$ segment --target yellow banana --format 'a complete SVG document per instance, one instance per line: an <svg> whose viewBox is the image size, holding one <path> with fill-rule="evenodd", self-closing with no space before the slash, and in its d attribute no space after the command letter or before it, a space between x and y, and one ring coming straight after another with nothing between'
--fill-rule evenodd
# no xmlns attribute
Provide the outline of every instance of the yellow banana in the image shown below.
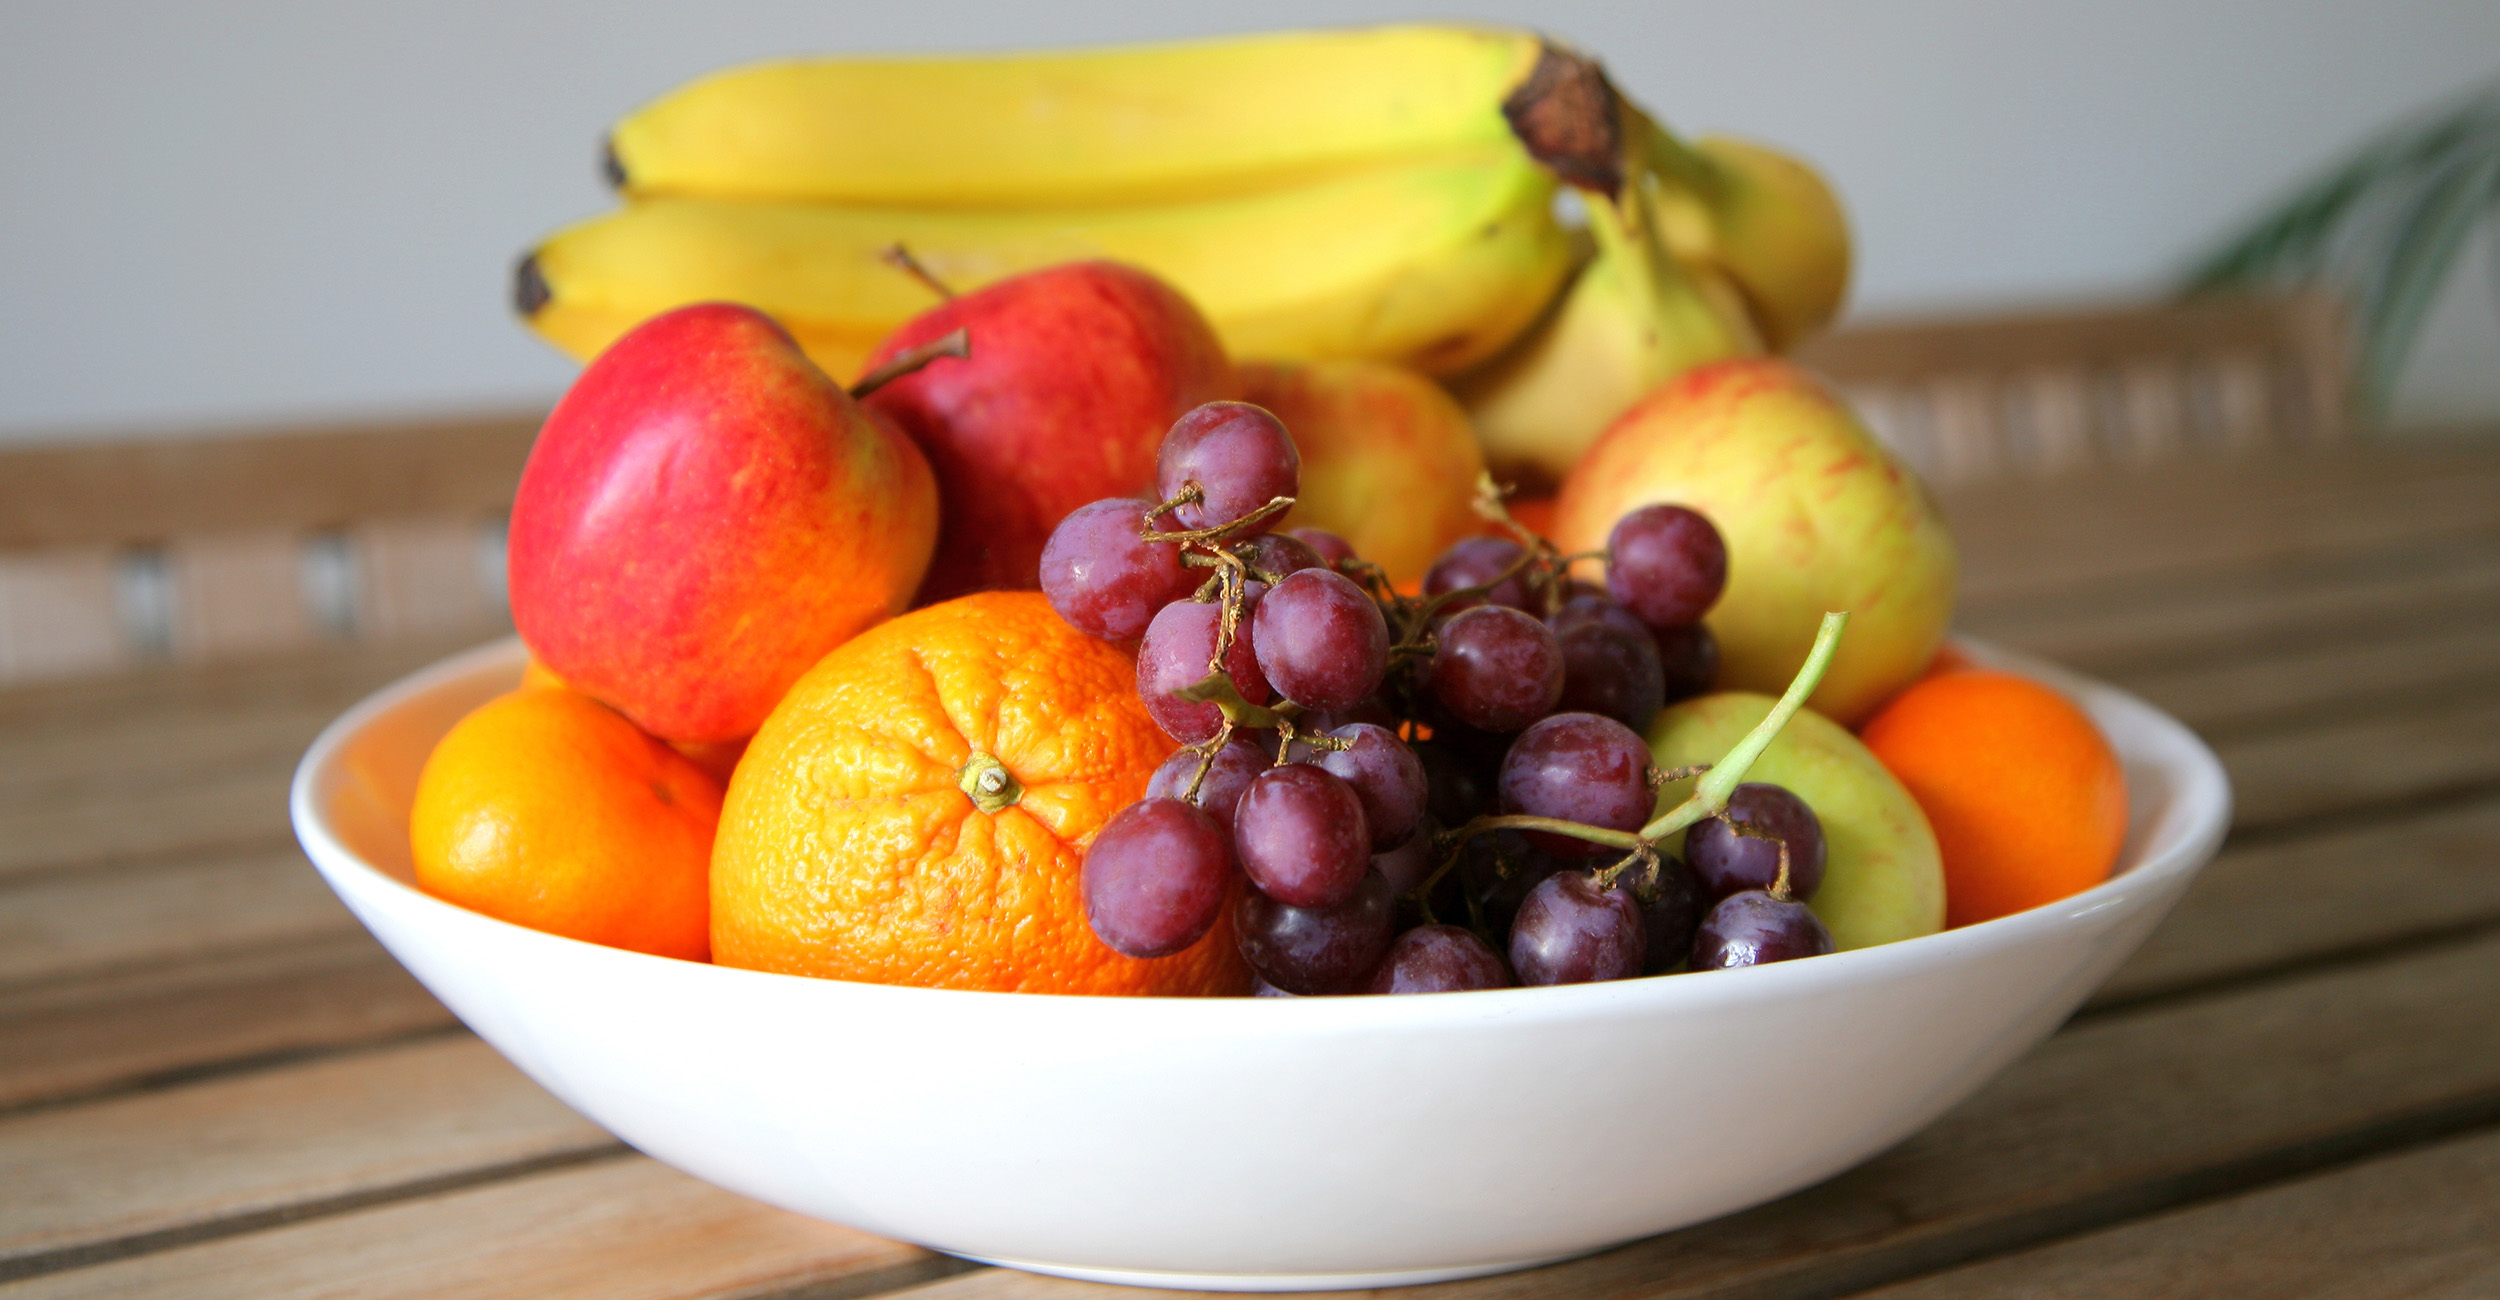
<svg viewBox="0 0 2500 1300"><path fill-rule="evenodd" d="M1553 487L1613 420L1651 389L1696 364L1762 349L1739 297L1711 268L1683 265L1667 253L1643 178L1634 177L1614 202L1595 192L1584 195L1596 250L1553 311L1526 337L1484 367L1454 380L1451 388L1470 412L1494 474L1531 491Z"/></svg>
<svg viewBox="0 0 2500 1300"><path fill-rule="evenodd" d="M769 198L928 207L1082 207L1209 198L1302 183L1348 170L1435 154L1514 146L1502 105L1536 65L1546 46L1533 32L1447 25L1404 25L1009 55L828 58L759 63L703 77L626 116L609 137L610 175L628 194Z"/></svg>
<svg viewBox="0 0 2500 1300"><path fill-rule="evenodd" d="M1678 257L1718 268L1741 289L1754 322L1771 350L1785 351L1831 322L1842 306L1851 272L1851 246L1846 218L1833 191L1808 164L1766 146L1723 137L1705 137L1688 146L1644 118L1652 160L1668 189L1661 195L1667 243Z"/></svg>
<svg viewBox="0 0 2500 1300"><path fill-rule="evenodd" d="M1110 258L1143 267L1169 280L1205 312L1232 354L1290 360L1358 358L1397 362L1435 374L1450 374L1498 351L1533 321L1570 270L1570 238L1551 213L1555 181L1515 147L1347 174L1289 189L1194 203L1056 211L952 211L693 199L652 199L560 231L519 267L518 304L534 329L576 358L588 358L640 320L677 305L716 298L748 303L778 318L831 374L848 380L887 332L935 302L929 291L883 258L899 242L942 283L965 291L1014 273L1081 258Z"/></svg>

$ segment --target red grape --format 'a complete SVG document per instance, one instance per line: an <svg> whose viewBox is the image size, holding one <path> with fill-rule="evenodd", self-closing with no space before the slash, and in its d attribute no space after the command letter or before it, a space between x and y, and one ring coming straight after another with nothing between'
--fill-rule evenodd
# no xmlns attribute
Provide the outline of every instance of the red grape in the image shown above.
<svg viewBox="0 0 2500 1300"><path fill-rule="evenodd" d="M1641 973L1646 947L1644 918L1628 889L1599 887L1589 871L1566 871L1547 877L1527 894L1510 929L1509 958L1521 984L1530 986L1603 981L1634 977Z"/></svg>
<svg viewBox="0 0 2500 1300"><path fill-rule="evenodd" d="M1179 506L1171 515L1182 529L1200 529L1229 523L1244 517L1276 497L1298 495L1299 454L1289 433L1273 414L1250 403L1223 401L1204 404L1184 414L1166 434L1158 452L1156 486L1162 500L1171 500L1192 482L1199 487L1204 500Z"/></svg>
<svg viewBox="0 0 2500 1300"><path fill-rule="evenodd" d="M1347 783L1361 799L1376 853L1406 841L1423 817L1428 796L1427 776L1420 760L1390 729L1370 723L1352 723L1327 732L1330 737L1351 742L1346 749L1320 751L1312 762Z"/></svg>
<svg viewBox="0 0 2500 1300"><path fill-rule="evenodd" d="M1499 957L1473 932L1447 924L1416 927L1396 936L1372 976L1367 991L1376 994L1431 993L1508 987L1511 981Z"/></svg>
<svg viewBox="0 0 2500 1300"><path fill-rule="evenodd" d="M1800 899L1811 898L1824 878L1826 862L1825 838L1818 818L1802 800L1782 786L1748 781L1734 788L1724 814L1697 822L1686 833L1685 854L1704 896L1716 900L1746 889L1767 890L1777 881L1782 841L1787 845L1789 874L1787 894ZM1738 835L1730 823L1741 825L1755 835Z"/></svg>
<svg viewBox="0 0 2500 1300"><path fill-rule="evenodd" d="M1561 698L1564 681L1563 657L1553 632L1540 621L1517 609L1491 604L1468 609L1443 624L1429 673L1430 686L1439 704L1462 723L1491 732L1514 732L1552 710Z"/></svg>
<svg viewBox="0 0 2500 1300"><path fill-rule="evenodd" d="M1207 676L1219 631L1221 612L1219 604L1179 600L1166 606L1154 616L1140 644L1136 667L1138 692L1152 718L1175 739L1190 744L1212 737L1219 731L1223 717L1215 704L1183 701L1172 693L1194 685ZM1237 630L1224 660L1226 673L1245 702L1264 705L1271 697L1271 688L1259 671L1246 620Z"/></svg>
<svg viewBox="0 0 2500 1300"><path fill-rule="evenodd" d="M1039 585L1059 615L1076 629L1111 641L1140 637L1162 605L1189 595L1203 579L1183 566L1178 545L1142 541L1147 503L1131 498L1112 498L1085 505L1063 519L1046 542L1039 566Z"/></svg>
<svg viewBox="0 0 2500 1300"><path fill-rule="evenodd" d="M1298 539L1286 534L1262 533L1248 539L1238 547L1237 551L1253 569L1278 578L1308 568L1328 568L1327 564L1314 549Z"/></svg>
<svg viewBox="0 0 2500 1300"><path fill-rule="evenodd" d="M1226 834L1228 843L1235 830L1235 809L1240 795L1256 775L1271 766L1271 759L1256 742L1238 731L1216 752L1193 804L1213 818ZM1146 791L1148 797L1182 798L1197 771L1201 757L1196 750L1185 748L1175 751L1151 776Z"/></svg>
<svg viewBox="0 0 2500 1300"><path fill-rule="evenodd" d="M1656 644L1646 628L1630 633L1610 623L1588 620L1560 627L1556 635L1565 665L1565 684L1558 706L1561 710L1605 715L1636 730L1645 729L1665 702L1665 684Z"/></svg>
<svg viewBox="0 0 2500 1300"><path fill-rule="evenodd" d="M1523 731L1509 749L1499 776L1499 795L1505 812L1555 818L1627 833L1638 831L1649 819L1656 798L1646 779L1650 755L1642 739L1618 721L1590 713L1562 713L1543 718ZM1561 835L1531 831L1532 841L1556 855L1581 857L1625 851Z"/></svg>
<svg viewBox="0 0 2500 1300"><path fill-rule="evenodd" d="M1706 517L1683 506L1649 504L1618 519L1608 539L1607 586L1609 594L1655 628L1676 627L1694 623L1717 601L1727 582L1727 553L1722 537Z"/></svg>
<svg viewBox="0 0 2500 1300"><path fill-rule="evenodd" d="M1463 539L1446 549L1427 571L1421 591L1426 600L1454 590L1491 584L1522 557L1524 548L1506 538L1478 536ZM1487 603L1525 610L1530 602L1525 570L1495 584L1486 596L1458 598L1441 607L1442 616Z"/></svg>
<svg viewBox="0 0 2500 1300"><path fill-rule="evenodd" d="M1118 811L1097 833L1081 864L1081 884L1092 929L1108 946L1132 958L1157 958L1183 951L1207 933L1221 913L1232 877L1232 859L1221 828L1206 814L1173 798L1147 798Z"/></svg>
<svg viewBox="0 0 2500 1300"><path fill-rule="evenodd" d="M1394 900L1386 881L1376 873L1366 873L1350 899L1336 907L1323 909L1302 908L1279 902L1257 889L1243 889L1234 905L1233 917L1239 950L1254 972L1282 991L1304 995L1350 992L1362 986L1391 942Z"/></svg>
<svg viewBox="0 0 2500 1300"><path fill-rule="evenodd" d="M1426 812L1406 839L1393 847L1374 853L1371 867L1386 879L1395 895L1402 897L1425 880L1437 864L1433 850L1433 838L1438 823Z"/></svg>
<svg viewBox="0 0 2500 1300"><path fill-rule="evenodd" d="M1466 896L1476 898L1495 935L1509 931L1526 896L1548 878L1568 868L1565 861L1542 851L1516 831L1504 830L1477 836L1466 844L1457 872L1463 892L1455 901L1463 907ZM1443 898L1437 892L1431 900L1438 914L1455 915L1443 907Z"/></svg>
<svg viewBox="0 0 2500 1300"><path fill-rule="evenodd" d="M1719 651L1716 639L1705 624L1695 623L1684 627L1656 629L1655 638L1663 675L1664 701L1670 704L1712 691L1718 674Z"/></svg>
<svg viewBox="0 0 2500 1300"><path fill-rule="evenodd" d="M1338 533L1315 527L1300 527L1289 530L1288 534L1310 547L1326 568L1337 569L1341 562L1358 558L1352 545Z"/></svg>
<svg viewBox="0 0 2500 1300"><path fill-rule="evenodd" d="M1643 973L1663 974L1688 957L1702 909L1698 886L1689 868L1679 858L1662 857L1655 880L1635 886L1636 877L1626 875L1622 886L1632 890L1641 907L1647 939Z"/></svg>
<svg viewBox="0 0 2500 1300"><path fill-rule="evenodd" d="M1386 622L1377 604L1349 578L1316 567L1289 574L1260 599L1251 637L1262 673L1276 692L1307 709L1348 709L1362 702L1378 687L1387 669L1390 642Z"/></svg>
<svg viewBox="0 0 2500 1300"><path fill-rule="evenodd" d="M1317 767L1299 764L1270 768L1253 778L1236 803L1234 840L1238 858L1253 883L1271 897L1299 908L1331 908L1347 901L1368 870L1373 847L1360 798L1345 782Z"/></svg>
<svg viewBox="0 0 2500 1300"><path fill-rule="evenodd" d="M1456 748L1440 740L1418 741L1409 746L1423 767L1427 777L1427 806L1431 815L1445 825L1456 826L1487 810L1495 782Z"/></svg>
<svg viewBox="0 0 2500 1300"><path fill-rule="evenodd" d="M1690 962L1694 970L1726 969L1828 954L1835 948L1828 930L1803 902L1775 898L1762 891L1746 889L1720 900L1701 920L1693 941Z"/></svg>
<svg viewBox="0 0 2500 1300"><path fill-rule="evenodd" d="M1594 622L1617 627L1627 632L1649 636L1653 630L1630 610L1598 590L1575 582L1569 595L1545 621L1559 633L1577 625Z"/></svg>

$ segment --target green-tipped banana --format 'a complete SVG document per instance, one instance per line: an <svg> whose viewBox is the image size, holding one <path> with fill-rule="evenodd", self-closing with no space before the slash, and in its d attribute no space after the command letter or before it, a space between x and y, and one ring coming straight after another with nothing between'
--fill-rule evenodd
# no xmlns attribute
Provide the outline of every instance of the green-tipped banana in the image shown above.
<svg viewBox="0 0 2500 1300"><path fill-rule="evenodd" d="M1659 234L1647 187L1635 178L1614 202L1594 193L1585 195L1596 251L1553 312L1510 351L1452 383L1475 424L1494 473L1531 490L1554 486L1615 418L1653 388L1701 362L1761 350L1741 303L1710 267L1686 267L1669 254Z"/></svg>
<svg viewBox="0 0 2500 1300"><path fill-rule="evenodd" d="M1053 211L945 211L689 199L652 199L560 231L520 266L519 307L534 329L576 358L588 358L643 318L685 303L721 299L751 304L780 320L830 373L848 380L885 334L936 300L884 256L898 242L939 280L958 291L1062 261L1110 257L1165 277L1201 307L1233 355L1292 360L1373 358L1444 375L1494 354L1532 323L1569 272L1570 238L1551 213L1555 181L1517 148L1506 148L1370 170L1283 190L1195 203Z"/></svg>
<svg viewBox="0 0 2500 1300"><path fill-rule="evenodd" d="M863 57L786 60L734 68L699 79L628 115L609 138L612 177L631 195L702 195L928 207L1078 207L1194 200L1301 184L1349 170L1514 144L1503 105L1537 65L1546 44L1532 32L1448 25L1403 25L994 56Z"/></svg>

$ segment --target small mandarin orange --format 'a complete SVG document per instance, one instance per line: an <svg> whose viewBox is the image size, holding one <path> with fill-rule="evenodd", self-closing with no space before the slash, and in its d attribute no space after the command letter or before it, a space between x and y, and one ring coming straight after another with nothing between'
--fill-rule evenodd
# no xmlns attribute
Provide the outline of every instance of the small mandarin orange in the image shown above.
<svg viewBox="0 0 2500 1300"><path fill-rule="evenodd" d="M720 964L830 978L963 989L1088 994L1241 994L1250 984L1227 919L1192 947L1160 959L1126 958L1099 941L1088 922L1079 872L1085 848L1112 814L1140 797L1153 771L1174 748L1137 699L1132 660L1110 645L1069 628L1037 591L974 594L913 611L861 634L826 656L791 689L754 738L730 785L712 865L712 952Z"/></svg>
<svg viewBox="0 0 2500 1300"><path fill-rule="evenodd" d="M2102 882L2111 871L2126 831L2127 799L2123 767L2092 720L2062 694L2032 679L1998 671L1961 669L1930 674L1901 692L1865 725L1860 738L1918 801L1936 835L1947 885L1947 925L1976 923L2055 901Z"/></svg>
<svg viewBox="0 0 2500 1300"><path fill-rule="evenodd" d="M533 685L493 699L461 719L435 747L420 776L411 815L411 844L418 884L430 894L486 915L553 934L658 955L704 961L708 951L708 865L722 798L722 786L685 757L603 704L562 686Z"/></svg>

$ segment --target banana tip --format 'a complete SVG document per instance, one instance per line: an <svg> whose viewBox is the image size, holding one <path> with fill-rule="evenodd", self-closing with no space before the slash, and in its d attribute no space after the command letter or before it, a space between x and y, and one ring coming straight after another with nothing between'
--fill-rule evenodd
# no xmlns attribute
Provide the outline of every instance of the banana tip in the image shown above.
<svg viewBox="0 0 2500 1300"><path fill-rule="evenodd" d="M622 191L628 186L628 177L623 163L617 151L613 136L603 137L601 145L600 171L603 177L613 190Z"/></svg>

